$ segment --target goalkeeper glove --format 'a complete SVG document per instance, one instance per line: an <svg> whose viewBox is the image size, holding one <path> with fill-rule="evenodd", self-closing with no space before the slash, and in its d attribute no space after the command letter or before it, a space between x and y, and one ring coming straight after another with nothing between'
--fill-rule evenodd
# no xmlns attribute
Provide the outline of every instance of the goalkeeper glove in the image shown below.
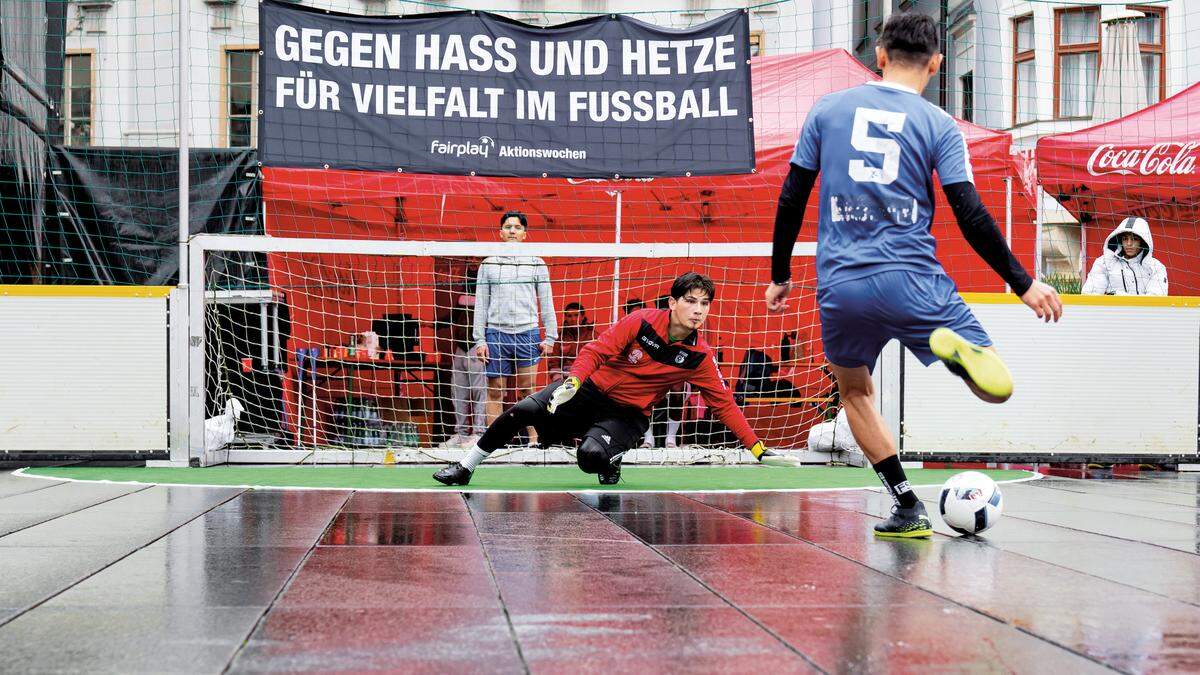
<svg viewBox="0 0 1200 675"><path fill-rule="evenodd" d="M557 408L571 399L577 392L581 384L579 378L574 376L569 376L563 382L552 394L550 402L547 407L549 413L553 415Z"/></svg>
<svg viewBox="0 0 1200 675"><path fill-rule="evenodd" d="M767 449L761 440L755 443L750 449L751 454L763 465L781 467L797 467L801 466L799 458L792 456L785 456L779 455Z"/></svg>

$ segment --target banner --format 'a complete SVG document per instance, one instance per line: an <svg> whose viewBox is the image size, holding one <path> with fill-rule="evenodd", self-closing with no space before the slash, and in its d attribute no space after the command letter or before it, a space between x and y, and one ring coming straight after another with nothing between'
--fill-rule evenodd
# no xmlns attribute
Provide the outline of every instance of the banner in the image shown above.
<svg viewBox="0 0 1200 675"><path fill-rule="evenodd" d="M754 165L747 12L740 10L686 30L660 28L623 15L604 15L545 29L484 12L462 11L397 18L351 16L266 0L260 4L259 152L263 165L497 176L624 177L750 173Z"/></svg>

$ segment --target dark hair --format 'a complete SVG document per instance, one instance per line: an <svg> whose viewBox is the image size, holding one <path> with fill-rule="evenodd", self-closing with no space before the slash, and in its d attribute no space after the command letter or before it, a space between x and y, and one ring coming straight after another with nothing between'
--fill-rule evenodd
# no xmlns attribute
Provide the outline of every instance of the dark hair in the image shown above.
<svg viewBox="0 0 1200 675"><path fill-rule="evenodd" d="M503 214L500 219L500 224L502 227L508 219L514 217L518 218L523 227L528 228L528 222L525 214L516 210L508 211Z"/></svg>
<svg viewBox="0 0 1200 675"><path fill-rule="evenodd" d="M678 300L692 290L700 290L706 293L710 301L715 300L715 286L712 280L708 276L694 272L687 272L676 278L671 287L670 297Z"/></svg>
<svg viewBox="0 0 1200 675"><path fill-rule="evenodd" d="M645 303L638 297L630 297L623 303L623 310L625 314L629 314L639 309L643 309L645 307Z"/></svg>
<svg viewBox="0 0 1200 675"><path fill-rule="evenodd" d="M655 305L657 309L669 309L669 301L671 297L670 295L662 295L656 299Z"/></svg>
<svg viewBox="0 0 1200 675"><path fill-rule="evenodd" d="M878 43L887 53L888 58L903 65L918 67L925 67L931 58L939 52L939 28L937 23L931 16L919 12L911 11L891 15L882 28Z"/></svg>
<svg viewBox="0 0 1200 675"><path fill-rule="evenodd" d="M579 310L577 311L583 312L584 310L583 306L578 302L570 302L564 307L564 311Z"/></svg>

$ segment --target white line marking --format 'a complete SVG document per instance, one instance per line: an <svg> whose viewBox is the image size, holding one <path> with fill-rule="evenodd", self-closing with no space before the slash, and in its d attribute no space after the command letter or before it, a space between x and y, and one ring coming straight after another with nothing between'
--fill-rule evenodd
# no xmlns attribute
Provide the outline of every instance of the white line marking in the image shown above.
<svg viewBox="0 0 1200 675"><path fill-rule="evenodd" d="M13 472L12 476L63 482L98 483L121 485L159 486L250 489L257 490L302 490L380 492L451 493L503 494L508 493L535 494L602 494L611 493L634 494L733 494L775 492L811 492L866 491L880 492L883 488L870 486L827 488L767 488L688 490L594 489L552 490L518 489L503 489L439 488L322 487L281 486L243 484L208 484L97 480L82 479L26 474L23 468ZM1025 472L1032 474L1023 478L995 481L999 483L1016 483L1042 479L1043 475L1033 472ZM940 487L941 483L913 485L916 488Z"/></svg>

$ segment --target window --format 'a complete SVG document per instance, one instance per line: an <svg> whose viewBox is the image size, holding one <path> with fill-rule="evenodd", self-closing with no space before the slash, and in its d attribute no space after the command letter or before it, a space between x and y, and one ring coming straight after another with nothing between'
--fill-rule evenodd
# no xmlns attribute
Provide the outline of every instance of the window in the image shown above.
<svg viewBox="0 0 1200 675"><path fill-rule="evenodd" d="M1036 106L1036 67L1033 16L1025 16L1013 20L1014 31L1013 44L1014 53L1013 92L1013 125L1034 121L1037 115Z"/></svg>
<svg viewBox="0 0 1200 675"><path fill-rule="evenodd" d="M950 90L948 94L950 103L948 107L953 114L966 121L973 121L973 72L975 64L975 34L973 21L968 20L950 30L946 67L952 78L948 83Z"/></svg>
<svg viewBox="0 0 1200 675"><path fill-rule="evenodd" d="M974 97L973 86L973 73L969 72L960 77L961 107L959 117L963 120L969 122L973 122L973 101Z"/></svg>
<svg viewBox="0 0 1200 675"><path fill-rule="evenodd" d="M751 57L760 56L764 54L764 48L765 44L764 35L764 31L760 30L750 31L749 42L749 52Z"/></svg>
<svg viewBox="0 0 1200 675"><path fill-rule="evenodd" d="M1091 117L1099 68L1100 50L1100 11L1094 7L1055 10L1055 118Z"/></svg>
<svg viewBox="0 0 1200 675"><path fill-rule="evenodd" d="M92 141L92 110L93 106L92 55L86 52L65 54L63 91L64 97L61 112L63 119L63 141L65 145L90 145Z"/></svg>
<svg viewBox="0 0 1200 675"><path fill-rule="evenodd" d="M1165 25L1166 7L1131 6L1130 9L1135 9L1145 14L1144 18L1137 20L1141 57L1146 80L1147 100L1148 104L1153 104L1165 98L1166 82L1165 76L1166 36Z"/></svg>
<svg viewBox="0 0 1200 675"><path fill-rule="evenodd" d="M257 120L257 48L249 49L230 49L226 51L227 66L226 107L227 126L226 133L228 147L244 147L256 145Z"/></svg>

